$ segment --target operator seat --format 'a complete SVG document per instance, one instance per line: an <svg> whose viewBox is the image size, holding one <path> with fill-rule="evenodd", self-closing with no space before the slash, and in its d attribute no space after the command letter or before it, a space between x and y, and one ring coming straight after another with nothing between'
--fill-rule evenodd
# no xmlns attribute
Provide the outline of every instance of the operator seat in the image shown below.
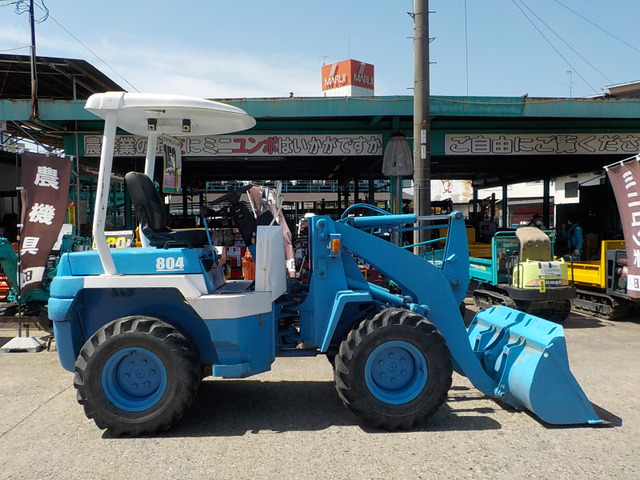
<svg viewBox="0 0 640 480"><path fill-rule="evenodd" d="M183 246L199 248L209 244L205 229L172 230L168 227L166 207L152 180L146 174L131 171L125 175L125 183L129 192L140 227L141 231L149 241L149 245L156 247Z"/></svg>
<svg viewBox="0 0 640 480"><path fill-rule="evenodd" d="M552 260L551 253L551 243L548 235L538 228L526 226L527 227L521 227L516 230L516 235L520 243L520 261L523 262L527 260L534 261L548 262Z"/></svg>

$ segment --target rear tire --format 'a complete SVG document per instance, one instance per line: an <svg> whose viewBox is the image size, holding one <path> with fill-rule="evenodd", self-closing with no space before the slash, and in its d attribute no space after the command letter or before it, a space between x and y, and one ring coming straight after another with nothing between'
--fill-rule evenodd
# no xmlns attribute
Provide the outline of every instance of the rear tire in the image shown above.
<svg viewBox="0 0 640 480"><path fill-rule="evenodd" d="M452 381L452 365L449 351L443 338L434 325L421 316L405 309L391 308L383 310L372 318L363 320L347 337L341 344L335 361L334 378L338 394L348 408L367 425L388 430L406 429L434 414L445 400Z"/></svg>
<svg viewBox="0 0 640 480"><path fill-rule="evenodd" d="M178 421L195 398L201 379L201 367L194 347L186 337L171 325L156 318L143 316L131 316L118 319L102 327L83 346L76 361L74 382L79 403L84 406L86 417L94 419L97 426L116 436L127 435L131 436L150 435L167 429Z"/></svg>

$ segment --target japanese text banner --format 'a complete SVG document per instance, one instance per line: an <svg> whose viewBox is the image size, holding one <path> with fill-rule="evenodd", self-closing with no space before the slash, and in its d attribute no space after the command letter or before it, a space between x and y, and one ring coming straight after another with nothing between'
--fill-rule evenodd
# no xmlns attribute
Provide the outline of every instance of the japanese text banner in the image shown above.
<svg viewBox="0 0 640 480"><path fill-rule="evenodd" d="M605 168L613 188L621 218L626 248L628 273L627 278L627 293L629 297L640 298L640 164L635 156L631 161L622 162Z"/></svg>
<svg viewBox="0 0 640 480"><path fill-rule="evenodd" d="M22 228L19 247L21 274L20 295L42 286L42 280L47 260L64 222L66 211L70 180L71 163L68 158L25 153L22 158L21 182L23 187L22 194Z"/></svg>
<svg viewBox="0 0 640 480"><path fill-rule="evenodd" d="M382 134L337 134L291 135L218 135L179 137L181 158L196 157L221 157L232 156L251 157L326 156L375 156L382 155ZM116 135L114 149L114 157L125 157L146 156L147 138L133 135ZM99 157L101 153L102 135L84 135L84 157ZM162 147L159 141L156 150L157 155L163 155Z"/></svg>

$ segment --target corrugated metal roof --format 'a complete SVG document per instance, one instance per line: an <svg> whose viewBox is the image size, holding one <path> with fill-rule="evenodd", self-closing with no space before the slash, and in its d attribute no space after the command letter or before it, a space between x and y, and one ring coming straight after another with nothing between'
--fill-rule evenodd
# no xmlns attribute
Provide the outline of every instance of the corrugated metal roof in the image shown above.
<svg viewBox="0 0 640 480"><path fill-rule="evenodd" d="M37 91L37 100L84 100L94 93L109 91L123 91L124 89L85 60L37 56L36 61ZM63 131L39 121L37 111L32 101L31 56L12 55L0 55L0 100L23 101L28 100L32 106L30 121L12 121L8 123L7 130L10 135L27 138L58 148L63 148Z"/></svg>
<svg viewBox="0 0 640 480"><path fill-rule="evenodd" d="M608 91L609 96L621 98L640 98L640 80L636 81L628 82L616 84L605 87Z"/></svg>
<svg viewBox="0 0 640 480"><path fill-rule="evenodd" d="M94 93L109 91L120 91L124 89L86 61L82 60L64 58L44 57L38 56L36 60L36 69L38 81L38 98L60 100L85 99ZM0 99L31 99L31 75L30 56L18 55L0 55Z"/></svg>

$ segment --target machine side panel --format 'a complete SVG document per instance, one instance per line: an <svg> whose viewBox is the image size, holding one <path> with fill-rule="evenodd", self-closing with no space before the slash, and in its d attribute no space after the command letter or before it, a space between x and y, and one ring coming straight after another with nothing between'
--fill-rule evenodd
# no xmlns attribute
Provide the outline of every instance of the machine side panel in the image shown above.
<svg viewBox="0 0 640 480"><path fill-rule="evenodd" d="M84 288L76 294L74 299L52 297L49 304L55 308L51 317L54 322L54 329L60 335L56 337L59 356L64 368L73 372L73 364L83 344L102 326L116 319L130 315L146 315L161 318L179 327L187 333L196 345L203 364L214 364L217 359L208 331L203 321L188 304L176 288Z"/></svg>

